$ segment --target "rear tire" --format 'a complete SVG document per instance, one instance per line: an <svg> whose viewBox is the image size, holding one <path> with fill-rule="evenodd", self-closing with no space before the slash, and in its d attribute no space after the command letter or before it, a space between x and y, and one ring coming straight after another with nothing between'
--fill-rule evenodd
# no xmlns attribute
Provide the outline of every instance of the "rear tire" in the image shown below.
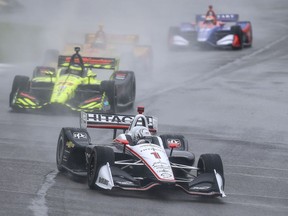
<svg viewBox="0 0 288 216"><path fill-rule="evenodd" d="M88 185L90 189L101 189L95 184L98 177L98 175L100 168L108 162L109 162L110 166L114 164L115 160L114 150L108 147L100 146L95 146L91 155L89 159L87 169L87 173Z"/></svg>
<svg viewBox="0 0 288 216"><path fill-rule="evenodd" d="M103 92L105 92L108 98L110 106L110 113L116 113L117 107L117 95L116 90L115 81L109 80L110 81L105 80L101 82L101 88Z"/></svg>
<svg viewBox="0 0 288 216"><path fill-rule="evenodd" d="M252 48L253 38L253 31L251 22L249 22L250 26L250 44L246 46L250 48L251 46ZM247 38L247 40L248 40L248 39Z"/></svg>
<svg viewBox="0 0 288 216"><path fill-rule="evenodd" d="M135 73L132 71L116 71L113 75L113 80L115 80L116 89L117 101L117 109L121 109L121 108L125 109L129 108L128 109L133 107L136 96L136 84ZM125 74L125 79L121 79L117 78L117 75L122 73Z"/></svg>

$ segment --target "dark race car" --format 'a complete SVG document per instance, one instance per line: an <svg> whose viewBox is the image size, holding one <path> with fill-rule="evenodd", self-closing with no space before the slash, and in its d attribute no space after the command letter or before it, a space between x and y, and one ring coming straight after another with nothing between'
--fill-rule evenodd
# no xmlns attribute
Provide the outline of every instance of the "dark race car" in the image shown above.
<svg viewBox="0 0 288 216"><path fill-rule="evenodd" d="M114 113L118 107L128 107L133 106L135 98L136 85L134 72L130 71L118 71L119 60L113 58L83 57L79 54L80 49L76 48L76 53L71 56L59 56L58 61L58 69L47 66L40 66L36 67L31 80L26 76L17 75L14 79L10 96L10 107L14 110L18 111L23 110L65 110L64 107L74 111L87 111L110 112ZM100 78L101 74L103 79Z"/></svg>
<svg viewBox="0 0 288 216"><path fill-rule="evenodd" d="M168 134L156 135L157 129L157 118L143 115L144 107L138 107L139 114L133 115L104 114L98 113L81 113L81 128L62 128L58 140L56 158L58 170L61 172L67 171L71 174L78 176L87 177L89 188L110 190L114 188L119 188L124 190L145 191L158 186L170 188L180 188L189 194L216 197L218 196L225 197L224 188L224 175L223 166L221 158L218 154L202 154L198 161L197 166L193 166L195 161L195 156L192 152L188 151L188 142L183 135L175 134ZM114 137L111 142L96 145L91 143L91 139L86 127L91 128L105 128L114 130ZM117 129L123 130L123 133L118 134Z"/></svg>
<svg viewBox="0 0 288 216"><path fill-rule="evenodd" d="M181 25L176 27L170 27L169 31L168 40L168 45L171 50L187 48L191 48L197 45L202 45L215 47L220 48L231 48L235 50L239 50L245 47L251 47L253 39L252 32L252 25L250 21L239 21L239 14L218 14L216 21L211 17L207 17L204 15L196 15L196 23L181 23Z"/></svg>

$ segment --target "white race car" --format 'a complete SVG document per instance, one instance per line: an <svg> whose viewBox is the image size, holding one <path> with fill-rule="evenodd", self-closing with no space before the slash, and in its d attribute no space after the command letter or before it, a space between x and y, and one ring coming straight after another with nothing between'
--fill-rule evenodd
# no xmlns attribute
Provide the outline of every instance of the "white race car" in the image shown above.
<svg viewBox="0 0 288 216"><path fill-rule="evenodd" d="M182 189L187 193L193 195L199 195L216 197L220 196L225 198L224 187L224 175L223 166L221 158L218 154L202 154L199 159L197 166L193 166L195 159L195 155L188 151L188 143L184 136L175 134L170 134L156 135L157 129L157 118L143 115L144 107L138 107L138 112L137 116L129 115L105 114L97 113L81 113L81 128L62 128L59 137L57 147L57 166L59 171L67 171L75 175L82 176L87 176L89 189L105 189L110 190L114 188L119 188L126 190L145 191L157 186L178 187ZM114 136L111 143L100 145L95 145L91 143L91 139L86 129L87 128L105 128L114 130ZM118 134L117 130L122 129L124 133Z"/></svg>

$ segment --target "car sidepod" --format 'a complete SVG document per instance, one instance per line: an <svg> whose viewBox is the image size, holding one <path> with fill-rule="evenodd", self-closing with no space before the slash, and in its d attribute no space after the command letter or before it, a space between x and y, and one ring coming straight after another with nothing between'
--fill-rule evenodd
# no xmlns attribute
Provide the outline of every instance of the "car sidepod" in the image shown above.
<svg viewBox="0 0 288 216"><path fill-rule="evenodd" d="M86 176L87 171L86 166L86 162L85 151L86 147L90 144L90 137L86 129L78 128L62 128L61 132L60 132L57 144L57 148L56 157L57 167L60 172L66 170L73 174L80 176Z"/></svg>
<svg viewBox="0 0 288 216"><path fill-rule="evenodd" d="M161 134L160 137L163 143L163 146L165 150L171 164L180 164L186 166L193 166L195 160L195 156L192 152L188 151L188 141L183 135L177 134ZM187 172L189 172L189 170L183 168L179 168L178 166L174 167L172 166L173 173L175 177L175 179L183 178L187 178ZM172 145L176 145L175 149L170 148L171 143Z"/></svg>

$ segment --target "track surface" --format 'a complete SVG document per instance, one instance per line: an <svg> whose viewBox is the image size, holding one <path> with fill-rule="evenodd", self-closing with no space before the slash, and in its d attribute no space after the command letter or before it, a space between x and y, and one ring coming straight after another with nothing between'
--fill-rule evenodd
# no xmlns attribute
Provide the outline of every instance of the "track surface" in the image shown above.
<svg viewBox="0 0 288 216"><path fill-rule="evenodd" d="M62 40L77 40L83 32L92 32L97 28L98 22L104 23L107 31L139 33L145 42L153 46L155 66L153 74L146 77L141 74L137 76L137 105L145 105L147 114L158 116L160 132L183 132L190 142L190 148L198 157L203 153L218 153L222 156L226 180L226 198L208 199L186 195L180 191L164 191L160 189L147 192L126 192L120 191L102 192L90 191L85 183L74 181L69 177L57 172L55 161L56 144L60 129L64 126L78 126L78 116L40 115L9 112L8 97L15 74L31 74L34 62L11 68L0 66L0 105L0 215L10 216L19 215L141 215L238 215L284 216L288 214L288 125L288 99L287 95L288 73L287 67L288 53L287 41L288 37L288 2L284 0L264 0L242 1L220 0L214 6L218 13L232 12L239 13L242 20L251 20L254 32L254 43L252 48L237 52L229 51L195 49L188 52L168 52L166 46L168 27L184 21L192 21L196 13L205 12L209 1L183 0L179 1L165 0L150 1L138 0L109 1L103 0L98 1L78 0L64 1L24 0L25 11L0 16L1 21L18 22L47 26L45 48L61 46ZM109 132L100 134L91 131L99 139L95 142L105 142L113 135ZM46 17L45 12L54 10L54 19Z"/></svg>

